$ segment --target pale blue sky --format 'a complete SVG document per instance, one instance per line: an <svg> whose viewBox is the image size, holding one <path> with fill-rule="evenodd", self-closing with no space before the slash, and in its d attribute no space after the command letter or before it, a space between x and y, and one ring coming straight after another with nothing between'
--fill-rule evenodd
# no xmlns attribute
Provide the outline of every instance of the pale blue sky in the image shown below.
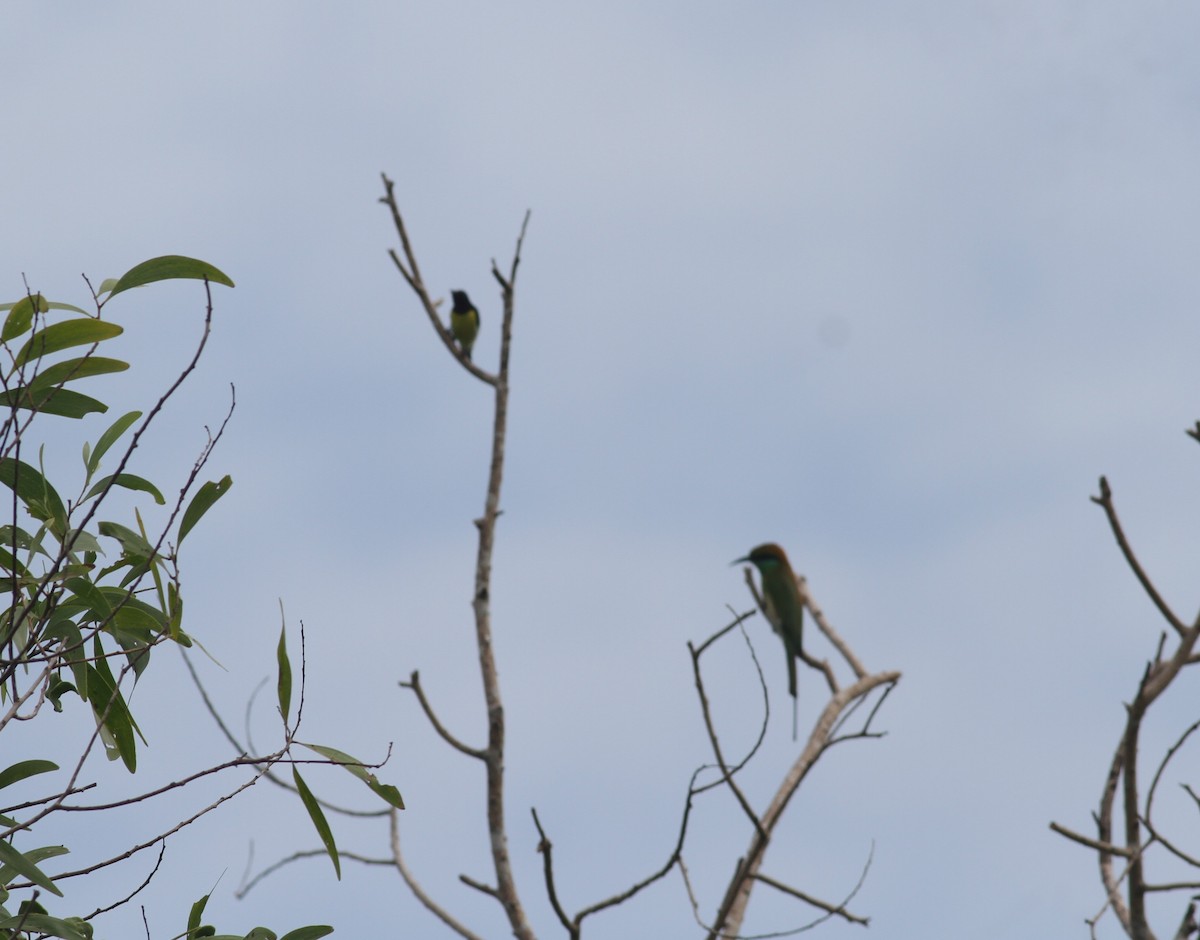
<svg viewBox="0 0 1200 940"><path fill-rule="evenodd" d="M1047 831L1051 819L1086 830L1129 696L1160 629L1088 498L1106 472L1145 562L1185 617L1194 609L1198 452L1182 431L1197 419L1200 278L1193 235L1200 213L1200 72L1193 46L1200 13L1186 3L915 3L900 9L827 2L734 4L217 3L196 7L10 5L0 16L6 185L0 194L6 299L30 285L59 300L83 301L82 271L99 281L159 253L194 254L224 269L239 286L217 292L216 329L201 369L144 453L143 473L169 484L185 469L236 383L239 408L211 469L236 484L186 546L189 627L229 670L208 672L235 714L272 661L280 597L310 639L306 735L370 758L395 745L384 776L403 790L409 859L430 890L487 936L506 935L496 907L456 882L459 871L487 879L480 768L439 746L397 681L418 667L443 717L470 741L483 733L468 609L491 399L446 356L384 252L394 244L378 173L393 176L429 286L468 289L484 317L476 359L495 363L499 310L488 262L507 262L525 209L533 211L519 283L508 473L495 567L495 637L510 720L510 839L524 900L544 937L559 935L544 897L528 806L536 804L555 842L560 887L574 910L643 877L670 849L687 774L706 757L685 650L748 601L732 560L761 540L782 541L828 615L872 669L901 668L905 678L880 717L889 737L833 753L793 805L766 868L818 895L840 897L875 841L875 863L855 906L883 937L969 932L977 939L1078 935L1101 903L1093 858ZM223 930L329 921L342 935L443 936L392 873L349 867L338 885L323 860L303 864L239 903L230 898L253 838L258 863L315 843L298 805L264 786L175 843L145 902L155 938L182 930L186 906L227 870L210 906ZM201 321L199 290L187 284L148 288L112 304L134 370L106 386L117 410L147 400L186 358ZM146 779L226 756L164 656L160 677L134 699L144 712L180 690L181 702L147 724ZM589 921L589 938L694 936L686 899L675 876L616 915ZM727 807L712 801L689 855L709 911L748 834ZM736 661L721 689L728 727L753 734L758 691ZM795 751L780 721L754 773L760 803ZM797 926L809 914L760 894L746 928L761 933ZM1182 693L1161 703L1146 752L1195 718ZM752 623L776 705L786 696L777 640ZM345 846L382 853L385 832L343 827ZM263 700L256 739L271 741L270 705ZM1166 904L1156 926L1173 931L1179 906Z"/></svg>

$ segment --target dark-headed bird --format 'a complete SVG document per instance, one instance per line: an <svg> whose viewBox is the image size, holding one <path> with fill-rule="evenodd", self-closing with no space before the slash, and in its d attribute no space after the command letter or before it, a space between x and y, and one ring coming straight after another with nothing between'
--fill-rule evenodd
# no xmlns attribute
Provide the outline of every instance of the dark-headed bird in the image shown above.
<svg viewBox="0 0 1200 940"><path fill-rule="evenodd" d="M479 331L480 323L479 313L470 301L466 292L458 290L451 290L453 305L450 315L450 327L452 334L457 341L466 359L470 361L473 346Z"/></svg>

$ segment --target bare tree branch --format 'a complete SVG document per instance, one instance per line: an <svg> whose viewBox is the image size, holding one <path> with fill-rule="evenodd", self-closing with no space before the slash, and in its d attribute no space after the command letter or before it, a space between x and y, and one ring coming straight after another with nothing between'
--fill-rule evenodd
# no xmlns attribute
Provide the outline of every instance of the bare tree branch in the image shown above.
<svg viewBox="0 0 1200 940"><path fill-rule="evenodd" d="M513 933L520 940L535 940L518 893L509 854L504 802L505 717L494 653L491 625L490 588L496 523L499 517L507 432L510 351L515 303L516 278L530 213L525 214L507 278L501 273L493 260L492 273L500 285L503 310L501 325L499 368L493 376L478 367L455 345L448 329L443 325L422 278L396 199L392 181L384 174L383 179L385 194L380 200L389 207L406 260L402 262L395 251L390 252L393 261L417 297L440 338L466 370L495 389L491 456L483 515L474 521L478 534L474 591L472 600L481 680L487 716L487 746L478 750L464 745L442 727L425 701L421 705L443 739L462 752L482 760L486 769L486 804L489 840L497 884L493 888L462 876L463 882L496 898L501 903ZM420 699L420 684L409 683Z"/></svg>
<svg viewBox="0 0 1200 940"><path fill-rule="evenodd" d="M420 683L419 672L414 669L408 682L401 681L399 685L403 688L407 688L413 691L424 713L439 736L452 747L462 753L482 761L486 761L486 751L468 746L446 729L433 710Z"/></svg>
<svg viewBox="0 0 1200 940"><path fill-rule="evenodd" d="M474 933L464 926L428 895L412 874L404 860L400 843L398 814L394 809L390 816L390 827L393 861L402 879L419 902L458 935L466 940L482 940L481 936Z"/></svg>

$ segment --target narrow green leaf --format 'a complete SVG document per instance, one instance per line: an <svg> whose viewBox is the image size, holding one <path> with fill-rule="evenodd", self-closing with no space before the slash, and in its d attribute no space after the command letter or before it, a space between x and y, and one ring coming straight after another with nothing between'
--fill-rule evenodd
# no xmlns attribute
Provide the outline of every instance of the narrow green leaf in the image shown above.
<svg viewBox="0 0 1200 940"><path fill-rule="evenodd" d="M15 491L32 516L40 521L53 522L49 529L59 535L66 531L66 509L60 496L38 470L25 462L6 457L0 459L0 482Z"/></svg>
<svg viewBox="0 0 1200 940"><path fill-rule="evenodd" d="M76 596L85 606L87 613L86 620L97 622L106 622L113 617L113 608L108 598L88 579L80 577L67 580L64 586Z"/></svg>
<svg viewBox="0 0 1200 940"><path fill-rule="evenodd" d="M101 730L109 759L114 760L120 757L131 773L136 772L136 744L133 735L130 717L125 702L113 685L111 675L106 675L88 663L89 685L93 710L98 721L104 716Z"/></svg>
<svg viewBox="0 0 1200 940"><path fill-rule="evenodd" d="M62 349L83 345L90 345L116 336L124 332L121 327L113 323L88 317L83 317L52 324L34 333L17 354L13 365L18 368L30 361Z"/></svg>
<svg viewBox="0 0 1200 940"><path fill-rule="evenodd" d="M29 533L19 527L15 528L10 525L2 525L0 529L0 544L11 547L14 543L14 534L16 541L16 548L29 550L49 557L49 554L39 541L35 540Z"/></svg>
<svg viewBox="0 0 1200 940"><path fill-rule="evenodd" d="M74 685L56 676L51 678L49 686L46 693L47 698L51 703L55 711L59 713L63 712L63 706L61 700L64 695L76 690Z"/></svg>
<svg viewBox="0 0 1200 940"><path fill-rule="evenodd" d="M232 484L231 476L227 475L218 482L209 481L203 484L193 498L184 512L180 526L179 537L179 544L211 506L226 493Z"/></svg>
<svg viewBox="0 0 1200 940"><path fill-rule="evenodd" d="M32 324L35 312L46 312L48 308L44 297L40 294L25 297L11 305L11 310L0 333L0 342L7 342L29 330Z"/></svg>
<svg viewBox="0 0 1200 940"><path fill-rule="evenodd" d="M142 535L124 526L113 522L103 521L98 524L97 529L102 536L113 538L119 542L126 553L146 558L154 554L153 548Z"/></svg>
<svg viewBox="0 0 1200 940"><path fill-rule="evenodd" d="M293 765L293 774L295 785L303 803L332 861L338 880L340 880L340 860L332 832L324 815L316 799L301 777L297 769Z"/></svg>
<svg viewBox="0 0 1200 940"><path fill-rule="evenodd" d="M318 940L333 933L334 929L330 926L320 925L310 925L286 933L280 940Z"/></svg>
<svg viewBox="0 0 1200 940"><path fill-rule="evenodd" d="M57 765L47 760L30 759L13 764L0 772L0 790L21 780L39 774L59 769Z"/></svg>
<svg viewBox="0 0 1200 940"><path fill-rule="evenodd" d="M366 768L361 761L344 752L331 747L297 742L344 767L349 772L360 779L373 791L388 803L398 809L405 809L401 795L395 786L380 783L376 775Z"/></svg>
<svg viewBox="0 0 1200 940"><path fill-rule="evenodd" d="M27 856L19 851L8 842L0 840L0 864L7 866L25 878L58 896L63 897L62 893L48 876L43 873Z"/></svg>
<svg viewBox="0 0 1200 940"><path fill-rule="evenodd" d="M109 406L89 396L64 388L46 388L35 391L29 387L18 387L0 393L0 407L24 409L45 414L79 419L93 413L105 413Z"/></svg>
<svg viewBox="0 0 1200 940"><path fill-rule="evenodd" d="M157 281L172 279L206 279L211 282L233 287L235 283L220 270L204 261L176 255L167 255L145 261L135 266L119 278L109 294L110 298L123 291Z"/></svg>
<svg viewBox="0 0 1200 940"><path fill-rule="evenodd" d="M89 474L94 472L98 467L102 457L129 427L143 414L139 411L131 411L116 420L101 436L93 449L87 465Z"/></svg>
<svg viewBox="0 0 1200 940"><path fill-rule="evenodd" d="M277 689L280 709L286 726L289 717L292 686L292 673L289 659L286 648L286 627L282 625L277 649L278 671Z"/></svg>
<svg viewBox="0 0 1200 940"><path fill-rule="evenodd" d="M68 311L79 314L83 316L93 316L95 315L86 310L80 308L74 305L60 302L48 302L46 306L48 310L59 310Z"/></svg>
<svg viewBox="0 0 1200 940"><path fill-rule="evenodd" d="M105 596L116 611L115 615L118 619L124 618L126 624L154 632L163 632L169 627L168 616L155 606L133 596L127 589L111 585L103 585L97 589Z"/></svg>
<svg viewBox="0 0 1200 940"><path fill-rule="evenodd" d="M102 728L111 734L112 745L131 773L136 772L136 743L133 736L135 731L141 736L125 701L116 685L97 634L94 643L94 662L87 665L92 706L97 718L105 716Z"/></svg>
<svg viewBox="0 0 1200 940"><path fill-rule="evenodd" d="M73 552L85 552L97 554L103 554L102 547L94 535L85 530L77 529L69 529L65 535L63 544L71 544Z"/></svg>
<svg viewBox="0 0 1200 940"><path fill-rule="evenodd" d="M202 915L210 896L208 893L192 905L187 925L187 931L190 936L194 936L193 931L197 930L201 925Z"/></svg>
<svg viewBox="0 0 1200 940"><path fill-rule="evenodd" d="M110 475L96 482L83 497L85 501L103 492L111 479L115 485L131 490L146 492L152 495L158 505L165 505L165 499L156 486L144 478L128 473L121 473L114 476Z"/></svg>
<svg viewBox="0 0 1200 940"><path fill-rule="evenodd" d="M27 862L37 865L48 859L69 854L69 850L63 845L50 845L27 850L22 853ZM14 870L7 866L0 866L0 884L6 884L14 879Z"/></svg>
<svg viewBox="0 0 1200 940"><path fill-rule="evenodd" d="M43 299L38 303L39 312L47 312L50 310L67 310L78 313L82 315L89 315L88 312L76 306L60 302L48 302ZM0 311L7 310L11 310L15 305L15 303L0 303Z"/></svg>
<svg viewBox="0 0 1200 940"><path fill-rule="evenodd" d="M172 639L187 647L192 645L191 640L181 630L183 603L182 599L174 583L168 581L167 588L167 607L166 612L168 620L169 633Z"/></svg>
<svg viewBox="0 0 1200 940"><path fill-rule="evenodd" d="M62 922L70 927L79 931L86 940L92 940L94 933L94 929L90 923L82 918L77 916L63 918Z"/></svg>
<svg viewBox="0 0 1200 940"><path fill-rule="evenodd" d="M63 361L50 366L41 371L28 386L34 392L55 387L67 382L91 376L121 372L129 369L129 364L120 360L96 356L86 356Z"/></svg>
<svg viewBox="0 0 1200 940"><path fill-rule="evenodd" d="M22 927L21 936L25 936L28 931L68 940L91 940L91 934L81 929L77 918L73 918L69 921L52 917L42 913L28 913L10 917L0 922L0 929Z"/></svg>
<svg viewBox="0 0 1200 940"><path fill-rule="evenodd" d="M88 677L85 660L86 654L81 632L77 624L66 615L61 615L61 609L59 614L44 631L43 635L46 640L61 640L61 653L70 668L80 697L86 701L88 697Z"/></svg>

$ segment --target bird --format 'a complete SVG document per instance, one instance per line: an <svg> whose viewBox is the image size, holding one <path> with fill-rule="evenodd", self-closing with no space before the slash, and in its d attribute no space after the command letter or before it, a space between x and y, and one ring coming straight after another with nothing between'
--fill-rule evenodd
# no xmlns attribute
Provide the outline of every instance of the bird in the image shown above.
<svg viewBox="0 0 1200 940"><path fill-rule="evenodd" d="M466 291L452 290L453 307L450 313L450 328L466 359L470 361L473 346L480 327L480 318L478 312L469 299Z"/></svg>
<svg viewBox="0 0 1200 940"><path fill-rule="evenodd" d="M775 543L764 543L752 549L747 556L737 559L733 564L750 562L760 571L765 614L773 629L782 639L787 656L789 694L797 699L796 659L802 658L802 631L804 603L800 593L796 577L782 547Z"/></svg>

